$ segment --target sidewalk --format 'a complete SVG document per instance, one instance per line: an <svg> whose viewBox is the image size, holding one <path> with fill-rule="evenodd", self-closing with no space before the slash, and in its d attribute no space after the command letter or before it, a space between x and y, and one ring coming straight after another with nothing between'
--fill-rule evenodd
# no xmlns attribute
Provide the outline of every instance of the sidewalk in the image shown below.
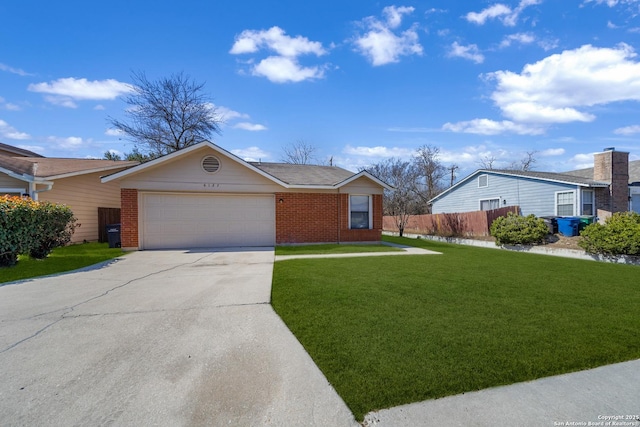
<svg viewBox="0 0 640 427"><path fill-rule="evenodd" d="M354 257L377 256L388 256L411 255L441 255L441 253L421 248L414 247L396 244L388 242L384 242L382 243L388 246L402 249L402 251L378 252L347 253L341 254L320 254L298 255L275 255L275 261L279 261L292 259L315 258L343 258Z"/></svg>

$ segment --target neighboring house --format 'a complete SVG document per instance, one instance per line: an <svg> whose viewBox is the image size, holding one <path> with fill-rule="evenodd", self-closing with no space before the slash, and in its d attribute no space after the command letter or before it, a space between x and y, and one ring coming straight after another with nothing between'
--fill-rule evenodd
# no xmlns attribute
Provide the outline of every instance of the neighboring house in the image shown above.
<svg viewBox="0 0 640 427"><path fill-rule="evenodd" d="M594 215L603 220L615 212L630 210L630 199L636 195L635 187L630 179L628 153L608 149L603 152L594 154L594 168L578 171L562 173L504 170L478 170L460 181L431 200L433 213L452 213L494 209L498 207L515 205L519 206L523 215L533 214L537 216L559 216Z"/></svg>
<svg viewBox="0 0 640 427"><path fill-rule="evenodd" d="M72 236L72 242L97 241L100 235L99 209L118 209L120 205L120 188L117 183L103 184L100 181L101 176L139 164L137 162L85 159L46 158L31 152L2 144L0 144L0 193L19 196L28 196L33 199L68 205L73 212L79 225Z"/></svg>
<svg viewBox="0 0 640 427"><path fill-rule="evenodd" d="M247 162L209 142L203 142L129 169L104 177L101 181L106 184L118 184L121 188L122 247L130 250L178 248L255 246L272 246L276 244L332 242L368 242L381 240L383 190L390 187L365 171L355 174L339 167L252 162Z"/></svg>

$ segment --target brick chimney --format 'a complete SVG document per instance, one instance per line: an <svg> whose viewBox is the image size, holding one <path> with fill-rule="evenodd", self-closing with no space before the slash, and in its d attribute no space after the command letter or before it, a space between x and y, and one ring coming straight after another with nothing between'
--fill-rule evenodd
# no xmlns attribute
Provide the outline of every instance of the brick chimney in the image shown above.
<svg viewBox="0 0 640 427"><path fill-rule="evenodd" d="M629 160L629 153L617 151L612 147L594 155L594 180L609 183L609 188L596 192L597 215L602 220L608 217L613 213L627 211L629 206L628 198L629 196L629 176L628 172Z"/></svg>

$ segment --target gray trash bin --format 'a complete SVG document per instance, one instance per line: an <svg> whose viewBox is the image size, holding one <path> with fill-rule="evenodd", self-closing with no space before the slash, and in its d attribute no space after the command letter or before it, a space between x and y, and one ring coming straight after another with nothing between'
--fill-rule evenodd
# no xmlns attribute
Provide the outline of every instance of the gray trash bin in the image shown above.
<svg viewBox="0 0 640 427"><path fill-rule="evenodd" d="M106 230L108 238L109 248L121 248L121 224L106 224Z"/></svg>

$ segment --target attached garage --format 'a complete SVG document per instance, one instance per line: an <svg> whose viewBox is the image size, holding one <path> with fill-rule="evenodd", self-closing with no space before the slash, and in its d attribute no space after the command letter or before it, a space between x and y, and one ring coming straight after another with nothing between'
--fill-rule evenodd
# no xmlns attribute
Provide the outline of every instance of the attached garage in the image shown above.
<svg viewBox="0 0 640 427"><path fill-rule="evenodd" d="M143 217L141 235L141 249L164 249L218 247L266 246L275 246L275 208L273 195L182 194L178 193L141 193L141 217Z"/></svg>

